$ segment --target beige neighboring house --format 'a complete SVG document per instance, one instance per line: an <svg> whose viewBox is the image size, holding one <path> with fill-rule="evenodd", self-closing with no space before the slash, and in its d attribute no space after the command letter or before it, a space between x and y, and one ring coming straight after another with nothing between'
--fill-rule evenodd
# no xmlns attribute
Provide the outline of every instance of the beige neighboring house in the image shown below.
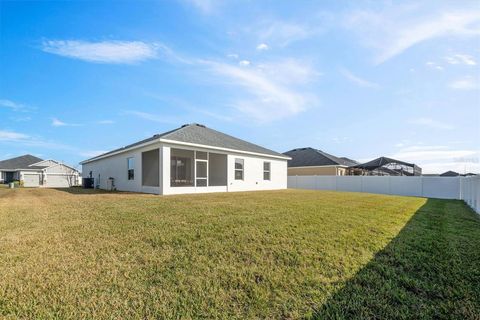
<svg viewBox="0 0 480 320"><path fill-rule="evenodd" d="M76 169L54 160L45 160L28 154L21 156L1 161L0 162L0 183L8 183L14 181L20 181L24 187L39 187L64 188L79 185L80 181L80 174Z"/></svg>
<svg viewBox="0 0 480 320"><path fill-rule="evenodd" d="M297 148L284 153L286 155L292 158L288 163L288 176L332 175L338 176L343 175L347 175L347 168L359 163L355 161L344 157L337 157L317 149L307 147L305 148Z"/></svg>

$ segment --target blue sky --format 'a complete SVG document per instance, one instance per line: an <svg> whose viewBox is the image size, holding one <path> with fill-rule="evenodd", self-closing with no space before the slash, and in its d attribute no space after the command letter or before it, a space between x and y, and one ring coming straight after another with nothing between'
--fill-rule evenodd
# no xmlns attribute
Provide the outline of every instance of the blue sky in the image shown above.
<svg viewBox="0 0 480 320"><path fill-rule="evenodd" d="M480 6L478 1L386 1L244 1L187 0L183 1L77 1L0 1L0 159L27 153L62 160L73 165L96 154L175 128L185 123L196 122L281 152L297 147L311 146L333 154L365 161L383 155L419 164L427 173L451 170L480 172Z"/></svg>

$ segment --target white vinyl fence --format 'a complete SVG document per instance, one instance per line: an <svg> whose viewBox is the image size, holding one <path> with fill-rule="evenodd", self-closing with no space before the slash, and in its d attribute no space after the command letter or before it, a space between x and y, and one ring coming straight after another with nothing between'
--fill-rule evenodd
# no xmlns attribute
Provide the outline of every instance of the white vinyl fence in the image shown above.
<svg viewBox="0 0 480 320"><path fill-rule="evenodd" d="M480 213L480 177L456 177L394 176L288 176L288 187L291 188L321 190L329 190L372 193L396 195L414 196L445 199L459 199L463 200L475 210Z"/></svg>
<svg viewBox="0 0 480 320"><path fill-rule="evenodd" d="M460 199L463 200L478 213L480 213L480 176L472 176L470 177L462 178L460 181L461 195Z"/></svg>

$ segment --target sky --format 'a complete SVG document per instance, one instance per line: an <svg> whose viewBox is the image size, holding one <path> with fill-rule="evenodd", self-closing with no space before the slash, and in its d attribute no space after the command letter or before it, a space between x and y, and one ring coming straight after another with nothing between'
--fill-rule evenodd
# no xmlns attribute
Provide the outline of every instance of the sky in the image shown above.
<svg viewBox="0 0 480 320"><path fill-rule="evenodd" d="M366 161L383 155L420 165L425 173L440 173L450 169L460 172L480 172L480 1L228 1L206 0L151 1L0 1L0 160L28 153L44 158L60 160L78 168L81 161L96 155L178 127L186 123L198 123L280 152L302 147L313 147L335 155Z"/></svg>

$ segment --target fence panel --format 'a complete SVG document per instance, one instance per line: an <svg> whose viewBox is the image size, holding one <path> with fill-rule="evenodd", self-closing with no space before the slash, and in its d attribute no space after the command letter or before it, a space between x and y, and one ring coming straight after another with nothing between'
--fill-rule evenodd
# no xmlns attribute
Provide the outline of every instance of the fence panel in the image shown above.
<svg viewBox="0 0 480 320"><path fill-rule="evenodd" d="M336 177L336 189L342 191L358 192L362 192L362 183L361 179L356 179L356 177L354 176L333 176ZM320 180L325 180L324 176L317 176L317 180L322 181Z"/></svg>
<svg viewBox="0 0 480 320"><path fill-rule="evenodd" d="M336 180L335 176L326 176L326 178L324 179L316 179L316 183L317 189L322 190L336 190L337 188L337 178Z"/></svg>
<svg viewBox="0 0 480 320"><path fill-rule="evenodd" d="M460 199L460 177L422 177L423 183L423 196L432 198L453 199Z"/></svg>
<svg viewBox="0 0 480 320"><path fill-rule="evenodd" d="M390 180L388 176L363 176L361 177L362 187L362 192L372 193L385 194L390 194Z"/></svg>
<svg viewBox="0 0 480 320"><path fill-rule="evenodd" d="M403 176L399 176L394 179L390 179L390 194L394 195L413 196L422 196L423 192L422 191L423 187L422 181L422 177L418 176L411 177Z"/></svg>
<svg viewBox="0 0 480 320"><path fill-rule="evenodd" d="M411 196L417 196L446 199L462 199L477 212L480 212L480 176L466 177L430 177L420 176L416 177L396 176L385 176L381 177L377 176L288 176L288 187L292 188L322 190L332 190L356 192L362 192Z"/></svg>

